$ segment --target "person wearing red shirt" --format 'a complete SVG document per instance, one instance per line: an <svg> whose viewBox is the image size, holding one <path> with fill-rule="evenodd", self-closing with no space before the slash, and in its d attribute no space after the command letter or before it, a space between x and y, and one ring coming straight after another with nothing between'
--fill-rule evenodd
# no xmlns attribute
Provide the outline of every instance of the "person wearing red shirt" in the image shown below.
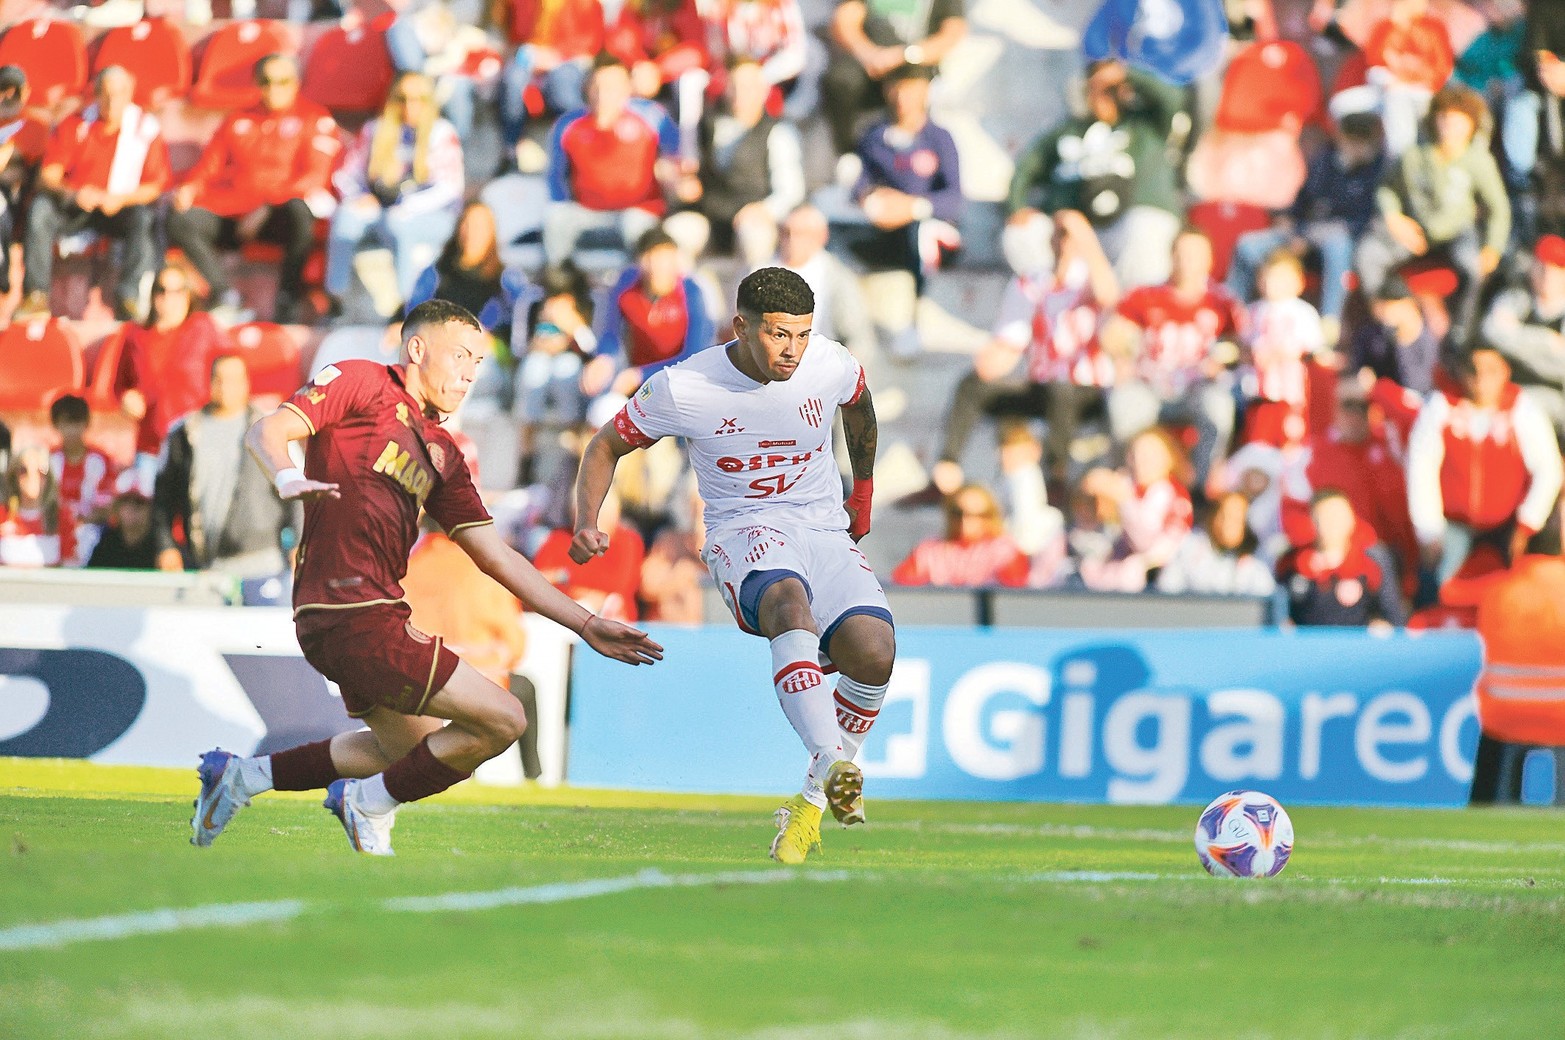
<svg viewBox="0 0 1565 1040"><path fill-rule="evenodd" d="M600 0L492 0L490 22L502 31L515 50L502 69L499 104L501 128L507 156L514 159L516 147L523 137L530 114L524 97L528 87L536 82L546 110L561 114L581 107L584 99L584 87L593 58L603 49L605 37L604 12Z"/></svg>
<svg viewBox="0 0 1565 1040"><path fill-rule="evenodd" d="M95 79L94 100L81 114L68 117L58 126L45 150L36 193L29 209L24 248L23 301L17 313L24 316L48 313L54 254L59 238L89 230L121 240L126 251L116 285L115 310L122 319L141 314L142 279L156 266L153 204L168 187L171 177L168 153L157 118L134 104L135 77L117 65L103 69Z"/></svg>
<svg viewBox="0 0 1565 1040"><path fill-rule="evenodd" d="M664 110L654 102L633 97L629 69L616 57L600 54L588 84L588 106L560 117L550 138L548 180L551 202L544 216L543 245L548 262L555 265L569 258L582 234L593 229L617 230L627 246L657 224L665 209L662 185L678 174L677 131Z"/></svg>
<svg viewBox="0 0 1565 1040"><path fill-rule="evenodd" d="M633 88L638 96L650 99L662 98L675 114L688 155L693 153L698 126L703 115L705 96L711 80L712 59L707 44L708 27L699 11L697 0L625 0L614 22L606 27L605 49L621 58L631 69Z"/></svg>
<svg viewBox="0 0 1565 1040"><path fill-rule="evenodd" d="M577 632L591 649L629 664L653 663L663 650L644 633L593 614L558 591L499 536L472 483L467 461L441 421L456 410L476 380L478 363L489 353L488 335L473 314L448 301L430 300L414 308L402 323L403 366L354 359L325 367L289 401L251 427L246 442L284 501L304 500L305 522L296 566L293 598L299 642L308 662L339 687L345 711L369 727L271 755L242 758L217 749L203 755L191 843L208 846L255 794L270 790L328 790L325 806L338 817L356 851L389 856L396 807L445 790L515 743L527 724L518 700L458 657L438 634L426 634L412 626L402 584L424 511L484 572L532 610ZM307 441L304 470L298 469L289 448Z"/></svg>
<svg viewBox="0 0 1565 1040"><path fill-rule="evenodd" d="M1479 346L1461 362L1462 392L1437 390L1428 397L1411 431L1408 450L1408 485L1410 513L1425 565L1439 585L1456 573L1476 542L1490 542L1514 560L1521 557L1528 539L1544 527L1559 498L1562 480L1561 456L1552 425L1542 410L1511 381L1509 362L1493 347Z"/></svg>
<svg viewBox="0 0 1565 1040"><path fill-rule="evenodd" d="M51 453L51 469L57 484L61 507L70 510L79 520L102 519L109 503L114 467L106 454L86 444L85 435L91 417L86 398L73 394L64 394L50 405L50 421L61 440L60 448Z"/></svg>
<svg viewBox="0 0 1565 1040"><path fill-rule="evenodd" d="M1082 559L1078 569L1085 586L1096 591L1141 592L1173 557L1194 526L1194 508L1185 483L1189 467L1169 434L1158 427L1137 434L1126 449L1126 471L1092 470L1083 479L1082 488L1088 495L1106 497L1116 504L1122 533L1107 559Z"/></svg>
<svg viewBox="0 0 1565 1040"><path fill-rule="evenodd" d="M1419 120L1427 113L1432 95L1446 85L1454 69L1456 58L1446 23L1429 13L1429 0L1392 0L1388 16L1373 27L1364 42L1364 55L1370 89L1377 92L1386 130L1387 145L1392 155L1397 155L1416 142Z"/></svg>
<svg viewBox="0 0 1565 1040"><path fill-rule="evenodd" d="M1358 522L1352 504L1342 492L1328 488L1317 492L1312 501L1311 514L1316 532L1315 543L1286 555L1279 562L1277 572L1279 596L1286 602L1286 618L1297 626L1397 627L1405 623L1406 613L1394 582L1386 580L1382 567L1369 555L1356 533Z"/></svg>
<svg viewBox="0 0 1565 1040"><path fill-rule="evenodd" d="M332 216L336 203L328 182L342 146L335 121L324 108L299 96L299 74L294 58L273 54L256 63L255 74L262 98L260 105L229 115L206 145L198 162L175 192L167 227L170 243L181 248L208 284L211 298L230 308L238 305L216 250L219 245L235 246L258 238L283 245L275 321L294 321L303 295L303 268L314 243L315 221Z"/></svg>
<svg viewBox="0 0 1565 1040"><path fill-rule="evenodd" d="M154 471L162 443L174 421L206 403L210 380L210 362L218 356L231 351L227 336L208 315L193 308L191 276L185 266L171 264L158 273L153 285L150 316L144 325L128 324L122 330L124 340L113 389L125 414L137 423L136 447L138 469L149 476Z"/></svg>
<svg viewBox="0 0 1565 1040"><path fill-rule="evenodd" d="M73 512L60 501L58 484L51 470L49 452L42 445L31 445L17 449L0 483L0 566L37 567L77 564L76 523Z"/></svg>
<svg viewBox="0 0 1565 1040"><path fill-rule="evenodd" d="M1120 444L1157 423L1194 424L1199 436L1195 454L1196 488L1204 489L1213 465L1223 459L1235 424L1235 404L1227 368L1237 355L1235 344L1245 325L1242 308L1227 290L1212 280L1213 257L1211 241L1199 230L1185 229L1176 237L1173 247L1173 274L1166 284L1133 289L1120 303L1117 315L1106 324L1100 336L1105 348L1120 357L1122 377L1110 392L1107 403L1112 434Z"/></svg>
<svg viewBox="0 0 1565 1040"><path fill-rule="evenodd" d="M982 485L968 484L959 489L946 500L946 536L922 540L893 571L892 582L897 585L977 588L989 586L1022 587L1027 584L1032 561L1005 530L1001 509L993 494Z"/></svg>

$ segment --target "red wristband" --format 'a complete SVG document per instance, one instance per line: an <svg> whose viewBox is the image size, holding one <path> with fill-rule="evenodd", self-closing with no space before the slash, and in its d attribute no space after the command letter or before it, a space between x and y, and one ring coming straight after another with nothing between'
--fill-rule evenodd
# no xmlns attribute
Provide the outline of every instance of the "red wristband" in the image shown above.
<svg viewBox="0 0 1565 1040"><path fill-rule="evenodd" d="M872 505L873 487L872 479L854 479L852 491L846 504L852 515L849 526L849 535L856 539L863 537L870 530Z"/></svg>

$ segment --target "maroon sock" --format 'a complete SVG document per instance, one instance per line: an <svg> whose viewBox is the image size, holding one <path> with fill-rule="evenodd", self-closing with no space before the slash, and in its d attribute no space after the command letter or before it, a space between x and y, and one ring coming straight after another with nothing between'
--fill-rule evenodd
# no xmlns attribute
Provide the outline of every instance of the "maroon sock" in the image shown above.
<svg viewBox="0 0 1565 1040"><path fill-rule="evenodd" d="M382 775L387 793L399 803L419 800L441 792L468 777L470 773L457 770L439 761L430 749L427 736L413 750L386 769Z"/></svg>
<svg viewBox="0 0 1565 1040"><path fill-rule="evenodd" d="M271 755L273 789L280 791L303 791L324 789L341 776L332 759L330 748L330 739L304 745Z"/></svg>

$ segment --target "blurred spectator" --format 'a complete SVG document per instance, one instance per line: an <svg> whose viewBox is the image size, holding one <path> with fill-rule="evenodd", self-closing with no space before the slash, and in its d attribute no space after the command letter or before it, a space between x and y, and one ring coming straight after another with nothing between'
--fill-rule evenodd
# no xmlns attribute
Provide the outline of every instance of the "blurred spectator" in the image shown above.
<svg viewBox="0 0 1565 1040"><path fill-rule="evenodd" d="M851 236L844 244L872 270L905 270L913 276L915 295L922 294L925 276L942 265L946 256L960 247L961 237L956 225L963 211L959 157L951 133L929 120L929 66L903 65L884 76L890 118L876 123L861 138L856 149L863 167L853 194L870 226L851 226ZM906 357L918 351L911 313L900 327L907 332L892 344L893 352Z"/></svg>
<svg viewBox="0 0 1565 1040"><path fill-rule="evenodd" d="M1250 305L1243 339L1254 385L1247 386L1246 440L1263 439L1279 444L1301 441L1306 436L1309 395L1309 371L1305 360L1326 352L1320 315L1301 297L1305 286L1303 265L1296 254L1283 248L1264 261L1258 276L1262 299Z"/></svg>
<svg viewBox="0 0 1565 1040"><path fill-rule="evenodd" d="M645 554L644 542L637 529L621 521L621 504L617 494L611 490L601 509L599 527L610 535L608 549L585 564L572 563L568 553L574 531L568 526L556 528L549 533L533 558L534 565L552 584L590 610L605 617L624 622L638 621L637 593Z"/></svg>
<svg viewBox="0 0 1565 1040"><path fill-rule="evenodd" d="M1439 256L1457 271L1461 284L1451 306L1451 341L1463 346L1472 331L1482 282L1496 267L1510 235L1510 206L1504 185L1486 139L1477 139L1477 130L1487 122L1487 112L1481 98L1465 86L1455 85L1442 89L1431 101L1430 112L1435 141L1408 148L1391 166L1377 196L1381 216L1359 244L1355 258L1361 289L1373 298L1394 270L1413 257ZM1482 234L1476 229L1482 210Z"/></svg>
<svg viewBox="0 0 1565 1040"><path fill-rule="evenodd" d="M756 61L742 58L730 68L724 110L706 116L700 126L700 169L682 175L674 188L677 199L692 208L669 218L669 227L680 238L674 222L694 222L691 236L704 246L709 237L716 252L726 255L735 252L748 269L758 266L776 249L779 224L805 199L805 179L801 142L797 129L765 112L769 88Z"/></svg>
<svg viewBox="0 0 1565 1040"><path fill-rule="evenodd" d="M21 218L20 204L25 189L29 188L34 174L33 163L18 144L20 137L25 134L29 126L26 108L29 91L25 71L17 65L0 66L0 293L8 294L11 290L12 266L11 249Z"/></svg>
<svg viewBox="0 0 1565 1040"><path fill-rule="evenodd" d="M1114 382L1113 362L1101 352L1097 337L1100 321L1119 301L1119 284L1089 222L1076 210L1062 210L1055 213L1052 251L1056 261L1053 273L1013 278L1006 287L991 340L975 354L973 369L957 384L946 420L943 448L931 475L935 486L947 494L963 481L960 461L973 428L984 413L1011 412L1048 419L1047 466L1051 477L1062 482L1067 476L1070 446L1081 420L1090 410L1102 408L1105 388Z"/></svg>
<svg viewBox="0 0 1565 1040"><path fill-rule="evenodd" d="M411 552L402 586L412 612L409 622L421 631L443 637L448 647L501 688L510 689L510 677L523 658L526 641L521 625L521 602L481 572L468 555L425 517L425 531Z"/></svg>
<svg viewBox="0 0 1565 1040"><path fill-rule="evenodd" d="M1504 291L1493 302L1482 327L1482 340L1500 351L1512 365L1514 379L1552 420L1558 436L1565 440L1565 238L1548 234L1539 239L1534 251L1529 288L1515 288Z"/></svg>
<svg viewBox="0 0 1565 1040"><path fill-rule="evenodd" d="M932 75L953 47L965 37L967 29L963 0L931 0L927 3L910 4L895 0L837 0L830 22L830 36L834 44L823 81L823 91L836 155L851 153L858 138L858 125L861 114L878 111L886 100L880 84L893 70L905 65L928 67Z"/></svg>
<svg viewBox="0 0 1565 1040"><path fill-rule="evenodd" d="M295 542L303 520L300 504L280 501L264 471L245 449L244 438L250 426L264 414L249 403L250 381L242 358L223 354L212 361L209 403L176 423L169 433L154 493L155 519L160 548L157 566L164 571L218 569L243 577L273 576L285 569L284 552ZM184 533L182 543L175 540L176 527Z"/></svg>
<svg viewBox="0 0 1565 1040"><path fill-rule="evenodd" d="M674 113L681 132L681 155L688 157L695 155L695 131L704 111L704 95L710 80L711 59L707 43L707 26L698 10L697 0L623 0L613 21L605 25L605 49L619 57L630 67L633 87L639 97L665 99Z"/></svg>
<svg viewBox="0 0 1565 1040"><path fill-rule="evenodd" d="M60 502L58 486L51 471L48 450L39 444L17 448L7 469L0 511L0 566L49 567L74 563L76 554L76 523L72 512Z"/></svg>
<svg viewBox="0 0 1565 1040"><path fill-rule="evenodd" d="M992 586L1021 587L1026 586L1032 562L1005 530L1000 506L991 492L981 485L968 484L959 488L945 503L945 536L922 540L892 572L892 582L898 585L972 588Z"/></svg>
<svg viewBox="0 0 1565 1040"><path fill-rule="evenodd" d="M1211 280L1212 250L1210 240L1198 230L1185 229L1175 238L1172 251L1172 276L1166 284L1139 288L1126 295L1101 334L1105 349L1117 358L1122 373L1108 396L1108 414L1114 438L1121 443L1158 423L1193 423L1198 435L1195 457L1196 487L1203 490L1214 465L1223 459L1235 425L1235 405L1227 366L1238 357L1235 342L1241 336L1244 316L1241 307L1225 289Z"/></svg>
<svg viewBox="0 0 1565 1040"><path fill-rule="evenodd" d="M704 505L697 492L693 476L687 473L674 497L675 505L670 522L657 534L642 564L639 595L643 607L642 620L684 624L701 624L704 619L704 591L711 583L709 572L700 554L705 534L703 515Z"/></svg>
<svg viewBox="0 0 1565 1040"><path fill-rule="evenodd" d="M1193 526L1193 508L1182 471L1188 469L1170 436L1160 428L1143 431L1130 442L1127 452L1128 472L1100 469L1089 472L1082 484L1087 493L1114 501L1122 532L1108 559L1082 559L1079 570L1086 587L1098 591L1142 592L1157 577L1160 569L1170 561Z"/></svg>
<svg viewBox="0 0 1565 1040"><path fill-rule="evenodd" d="M1258 540L1247 524L1248 501L1242 493L1230 492L1217 498L1203 527L1186 536L1171 559L1162 567L1158 575L1157 588L1161 593L1180 594L1271 596L1276 583L1269 568L1257 556Z"/></svg>
<svg viewBox="0 0 1565 1040"><path fill-rule="evenodd" d="M486 83L498 75L500 69L488 65L493 44L482 28L459 22L452 5L444 0L432 0L401 8L385 35L386 46L396 70L403 72L423 72L435 85L435 99L441 114L452 123L462 140L470 139L474 125L476 96L481 82Z"/></svg>
<svg viewBox="0 0 1565 1040"><path fill-rule="evenodd" d="M1434 389L1441 352L1440 342L1427 323L1421 306L1401 276L1392 275L1382 284L1370 303L1371 320L1362 323L1356 328L1347 353L1347 366L1350 371L1359 372L1378 400L1400 395L1404 391L1411 391L1420 401Z"/></svg>
<svg viewBox="0 0 1565 1040"><path fill-rule="evenodd" d="M153 523L152 500L138 480L134 470L126 470L109 506L107 522L86 564L90 568L157 570L158 545Z"/></svg>
<svg viewBox="0 0 1565 1040"><path fill-rule="evenodd" d="M1021 275L1035 270L1050 230L1038 215L1064 209L1079 210L1092 222L1125 290L1163 282L1169 274L1168 256L1182 219L1175 168L1166 155L1171 126L1183 103L1183 92L1147 74L1111 60L1091 63L1085 82L1088 115L1070 117L1030 145L1018 159L1009 190L1006 256Z"/></svg>
<svg viewBox="0 0 1565 1040"><path fill-rule="evenodd" d="M143 312L143 278L155 268L155 203L168 187L171 176L168 153L157 117L134 104L135 77L117 65L104 68L95 79L94 102L79 114L65 118L50 139L30 207L24 251L23 299L17 313L28 316L50 312L49 298L55 251L61 239L88 231L113 237L123 243L124 255L115 290L115 314L122 319L139 318Z"/></svg>
<svg viewBox="0 0 1565 1040"><path fill-rule="evenodd" d="M1367 85L1333 99L1333 111L1338 114L1367 102L1378 110L1384 120L1388 150L1397 157L1416 143L1419 122L1430 108L1430 98L1447 84L1456 62L1451 40L1445 22L1429 13L1429 0L1392 0L1387 17L1373 27L1363 45Z"/></svg>
<svg viewBox="0 0 1565 1040"><path fill-rule="evenodd" d="M60 447L51 454L51 470L57 485L61 506L70 510L80 521L100 518L107 501L114 471L113 465L104 453L86 443L85 436L91 418L87 400L75 394L63 394L52 403L49 410L50 422L60 440Z"/></svg>
<svg viewBox="0 0 1565 1040"><path fill-rule="evenodd" d="M1352 505L1344 494L1331 488L1316 492L1311 504L1311 516L1316 534L1313 545L1289 553L1277 564L1278 595L1286 605L1286 618L1297 626L1387 627L1404 625L1407 615L1394 582L1385 579L1382 568L1366 551L1355 534L1358 522Z"/></svg>
<svg viewBox="0 0 1565 1040"><path fill-rule="evenodd" d="M1043 473L1044 448L1026 421L1010 419L1001 423L997 433L1000 472L998 493L1007 528L1023 552L1033 558L1034 566L1029 583L1035 586L1052 585L1064 558L1066 548L1063 536L1064 520L1060 511L1049 504L1048 492Z"/></svg>
<svg viewBox="0 0 1565 1040"><path fill-rule="evenodd" d="M144 325L126 324L123 328L124 342L113 388L126 415L137 422L136 448L139 467L154 466L165 437L175 420L202 405L210 388L210 361L229 348L227 336L206 313L193 309L193 288L189 269L182 264L171 264L158 273L153 284L149 317Z"/></svg>
<svg viewBox="0 0 1565 1040"><path fill-rule="evenodd" d="M790 87L805 73L809 52L809 40L799 0L713 0L702 8L711 30L713 58L711 70L715 76L722 76L726 68L738 59L749 59L761 63L762 78L769 88Z"/></svg>
<svg viewBox="0 0 1565 1040"><path fill-rule="evenodd" d="M462 144L453 125L437 115L433 81L420 73L404 72L397 76L380 116L364 126L333 177L342 200L332 219L326 253L325 290L331 298L332 314L339 314L350 285L355 252L367 234L391 250L398 291L404 303L412 297L416 280L455 228L464 190Z"/></svg>
<svg viewBox="0 0 1565 1040"><path fill-rule="evenodd" d="M654 372L713 344L714 333L700 289L683 271L683 261L676 242L663 230L655 228L643 235L636 245L636 263L621 274L611 291L596 355L581 372L582 391L591 399L608 392L627 398Z"/></svg>
<svg viewBox="0 0 1565 1040"><path fill-rule="evenodd" d="M1522 51L1525 35L1526 0L1479 0L1474 7L1489 21L1485 30L1457 56L1454 78L1478 92L1499 118L1502 165L1515 209L1520 195L1526 193L1537 150L1541 98L1529 91L1522 72ZM1516 213L1518 226L1527 227L1520 212ZM1524 235L1529 241L1535 234Z"/></svg>
<svg viewBox="0 0 1565 1040"><path fill-rule="evenodd" d="M1253 300L1257 294L1256 274L1263 260L1284 246L1302 257L1310 250L1318 251L1321 266L1320 311L1326 320L1327 342L1335 345L1348 292L1346 279L1351 271L1354 248L1376 214L1376 192L1384 176L1386 160L1377 117L1366 113L1353 113L1340 120L1333 145L1321 151L1310 163L1308 177L1288 212L1275 216L1271 229L1243 234L1236 243L1225 284L1240 299Z"/></svg>
<svg viewBox="0 0 1565 1040"><path fill-rule="evenodd" d="M405 311L431 298L445 299L462 305L503 342L509 342L513 319L512 308L526 294L527 284L524 273L506 271L499 253L495 215L488 205L475 199L464 206L454 228L434 264L423 270L408 297Z"/></svg>
<svg viewBox="0 0 1565 1040"><path fill-rule="evenodd" d="M210 299L233 312L239 305L216 250L219 246L235 247L252 240L277 241L283 249L274 321L295 321L304 296L303 267L314 245L315 220L331 217L336 205L329 180L342 148L336 122L324 108L299 96L299 66L288 55L272 55L256 63L255 76L261 90L261 104L227 116L175 192L167 226L169 241L180 248L208 284Z"/></svg>
<svg viewBox="0 0 1565 1040"><path fill-rule="evenodd" d="M546 269L540 279L541 301L530 308L518 332L527 338L519 356L512 412L517 418L519 434L519 485L531 485L540 475L535 457L539 429L571 430L585 422L588 398L583 388L583 369L588 359L596 356L599 341L591 327L595 309L588 280L569 262L559 267ZM612 362L605 363L612 375Z"/></svg>
<svg viewBox="0 0 1565 1040"><path fill-rule="evenodd" d="M830 233L828 221L822 212L807 202L791 211L779 228L778 252L772 263L797 272L811 288L815 301L813 332L842 343L862 361L874 348L874 332L857 275L840 259L827 249Z"/></svg>
<svg viewBox="0 0 1565 1040"><path fill-rule="evenodd" d="M673 179L679 171L676 128L663 109L651 100L633 97L629 70L619 59L601 54L594 63L589 83L587 107L562 115L550 136L548 180L551 202L544 215L543 244L548 263L557 264L570 257L583 233L596 229L616 231L622 244L631 244L656 225L665 208L662 184Z"/></svg>
<svg viewBox="0 0 1565 1040"><path fill-rule="evenodd" d="M1558 0L1532 0L1528 7L1524 43L1521 49L1522 68L1532 96L1540 102L1539 136L1534 152L1534 161L1518 172L1533 174L1537 228L1539 232L1565 235L1565 4Z"/></svg>
<svg viewBox="0 0 1565 1040"><path fill-rule="evenodd" d="M585 86L594 57L603 49L605 26L601 0L490 0L491 21L515 48L501 73L500 102L501 127L508 159L514 161L530 115L526 89L535 83L546 110L561 114L582 107Z"/></svg>
<svg viewBox="0 0 1565 1040"><path fill-rule="evenodd" d="M12 436L9 427L0 419L0 474L9 469L12 447Z"/></svg>
<svg viewBox="0 0 1565 1040"><path fill-rule="evenodd" d="M1510 366L1496 349L1480 346L1464 359L1461 369L1462 394L1439 390L1429 396L1413 428L1408 448L1408 480L1410 512L1426 567L1440 585L1455 573L1478 542L1492 544L1513 561L1521 556L1528 539L1542 529L1560 496L1562 473L1561 454L1548 418L1510 379Z"/></svg>

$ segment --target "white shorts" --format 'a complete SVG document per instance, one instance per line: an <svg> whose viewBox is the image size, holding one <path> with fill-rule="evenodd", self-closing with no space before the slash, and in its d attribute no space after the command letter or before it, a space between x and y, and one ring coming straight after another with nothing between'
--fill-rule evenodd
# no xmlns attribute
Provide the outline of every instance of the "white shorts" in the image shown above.
<svg viewBox="0 0 1565 1040"><path fill-rule="evenodd" d="M727 606L744 632L759 634L758 609L763 593L780 579L797 578L803 583L821 639L822 658L837 627L846 619L859 614L877 617L894 624L885 594L869 563L845 531L829 531L785 525L731 524L709 532L702 555Z"/></svg>

